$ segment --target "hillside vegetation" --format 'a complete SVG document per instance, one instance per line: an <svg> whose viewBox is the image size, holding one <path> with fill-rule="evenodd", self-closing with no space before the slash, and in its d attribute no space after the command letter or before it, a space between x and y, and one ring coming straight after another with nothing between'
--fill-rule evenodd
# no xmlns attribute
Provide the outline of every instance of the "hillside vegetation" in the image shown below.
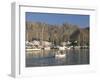
<svg viewBox="0 0 100 80"><path fill-rule="evenodd" d="M76 25L65 23L64 23L61 25L54 25L38 22L26 22L26 40L31 41L35 40L39 40L40 42L40 40L47 41L54 43L56 45L60 45L61 42L74 41L78 41L78 45L83 45L81 46L85 45L89 45L89 27L83 28L79 28L81 27Z"/></svg>

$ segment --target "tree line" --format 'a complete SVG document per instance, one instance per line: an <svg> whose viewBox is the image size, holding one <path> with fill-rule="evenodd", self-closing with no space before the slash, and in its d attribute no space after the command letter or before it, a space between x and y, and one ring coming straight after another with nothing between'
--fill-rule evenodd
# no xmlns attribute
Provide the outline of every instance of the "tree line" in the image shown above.
<svg viewBox="0 0 100 80"><path fill-rule="evenodd" d="M60 45L62 43L60 42L65 42L69 41L74 42L72 41L76 41L79 43L76 45L89 45L89 27L84 28L80 28L80 26L67 23L64 23L60 25L53 25L45 23L37 22L26 22L26 40L30 41L37 40L41 40L51 42L56 45Z"/></svg>

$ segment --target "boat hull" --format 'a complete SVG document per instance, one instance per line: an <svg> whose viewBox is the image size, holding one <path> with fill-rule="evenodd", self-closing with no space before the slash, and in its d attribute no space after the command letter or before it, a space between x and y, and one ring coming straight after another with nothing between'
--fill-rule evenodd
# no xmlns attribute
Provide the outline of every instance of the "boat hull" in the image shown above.
<svg viewBox="0 0 100 80"><path fill-rule="evenodd" d="M56 54L55 57L58 58L62 58L66 57L66 54Z"/></svg>
<svg viewBox="0 0 100 80"><path fill-rule="evenodd" d="M37 51L42 49L26 49L26 51Z"/></svg>

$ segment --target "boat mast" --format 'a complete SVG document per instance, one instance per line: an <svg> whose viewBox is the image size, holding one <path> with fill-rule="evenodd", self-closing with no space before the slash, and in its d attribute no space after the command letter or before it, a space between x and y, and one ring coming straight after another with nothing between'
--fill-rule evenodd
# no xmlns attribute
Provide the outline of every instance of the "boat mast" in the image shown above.
<svg viewBox="0 0 100 80"><path fill-rule="evenodd" d="M42 28L42 32L41 37L42 35L41 40L41 44L43 47L43 35L45 23Z"/></svg>

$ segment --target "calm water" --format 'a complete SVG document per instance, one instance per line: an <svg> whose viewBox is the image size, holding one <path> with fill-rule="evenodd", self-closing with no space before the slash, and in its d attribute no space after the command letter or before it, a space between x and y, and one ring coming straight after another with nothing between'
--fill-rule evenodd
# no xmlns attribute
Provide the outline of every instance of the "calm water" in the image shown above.
<svg viewBox="0 0 100 80"><path fill-rule="evenodd" d="M65 54L66 54L66 56L62 58L59 58L55 57L55 53L56 54L58 50L53 50L45 51L47 50L36 51L26 52L26 67L30 67L41 66L49 66L64 65L72 65L85 64L89 64L89 50L87 49L81 49L79 50L67 50L62 52Z"/></svg>

